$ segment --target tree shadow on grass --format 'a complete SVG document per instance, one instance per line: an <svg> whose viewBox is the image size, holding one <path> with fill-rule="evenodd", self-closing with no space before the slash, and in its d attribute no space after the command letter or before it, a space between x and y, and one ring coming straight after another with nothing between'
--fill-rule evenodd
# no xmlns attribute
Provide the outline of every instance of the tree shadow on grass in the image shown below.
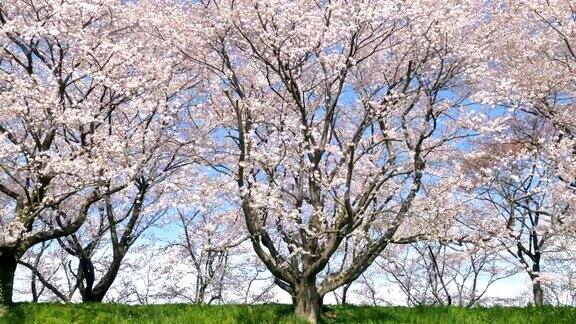
<svg viewBox="0 0 576 324"><path fill-rule="evenodd" d="M261 323L276 323L280 322L299 323L307 323L304 321L300 320L294 316L294 309L292 305L282 304L267 304L263 305L246 305L238 306L237 312L235 313L234 320L238 323L248 323L252 324Z"/></svg>
<svg viewBox="0 0 576 324"><path fill-rule="evenodd" d="M379 307L361 306L356 306L350 305L348 306L329 306L325 307L321 322L324 323L385 323L383 322L395 323L399 323L399 318L395 315L393 310Z"/></svg>

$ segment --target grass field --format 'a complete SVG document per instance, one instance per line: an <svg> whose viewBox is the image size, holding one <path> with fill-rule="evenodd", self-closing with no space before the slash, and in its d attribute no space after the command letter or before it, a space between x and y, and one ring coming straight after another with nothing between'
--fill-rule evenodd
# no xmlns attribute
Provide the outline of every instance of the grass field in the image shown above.
<svg viewBox="0 0 576 324"><path fill-rule="evenodd" d="M222 306L170 305L135 306L111 304L83 304L71 305L49 304L20 304L9 309L0 309L0 323L36 323L40 324L67 323L185 323L306 323L293 316L291 305ZM322 319L323 323L548 323L576 323L576 308L563 307L523 308L509 308L505 307L468 309L455 307L427 307L413 308L399 307L335 306L326 308Z"/></svg>

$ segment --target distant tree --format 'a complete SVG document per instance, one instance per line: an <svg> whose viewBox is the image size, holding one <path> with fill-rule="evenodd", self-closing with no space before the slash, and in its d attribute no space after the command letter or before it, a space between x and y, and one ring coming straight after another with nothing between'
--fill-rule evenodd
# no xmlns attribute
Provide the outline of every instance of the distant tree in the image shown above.
<svg viewBox="0 0 576 324"><path fill-rule="evenodd" d="M494 112L487 115L501 115L479 124L479 136L475 141L474 151L468 154L472 173L477 181L479 197L493 211L486 216L492 220L485 223L489 234L502 240L503 245L526 272L532 281L534 303L541 306L544 301L542 282L543 263L547 256L554 259L550 253L557 253L560 241L570 239L573 235L576 222L574 215L576 168L574 161L576 144L574 132L576 126L575 111L576 80L573 73L576 66L574 47L576 43L575 6L570 0L534 1L510 1L506 6L494 11L485 28L493 35L479 54L474 97L477 102L490 105Z"/></svg>

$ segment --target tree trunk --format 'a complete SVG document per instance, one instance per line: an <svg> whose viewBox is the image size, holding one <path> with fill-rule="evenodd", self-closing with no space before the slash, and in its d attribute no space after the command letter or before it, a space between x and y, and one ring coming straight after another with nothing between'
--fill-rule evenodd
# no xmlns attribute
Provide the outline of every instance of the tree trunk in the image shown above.
<svg viewBox="0 0 576 324"><path fill-rule="evenodd" d="M348 290L351 285L352 284L346 284L345 286L344 284L342 295L341 305L347 305L347 296Z"/></svg>
<svg viewBox="0 0 576 324"><path fill-rule="evenodd" d="M17 259L16 255L7 251L3 250L0 253L0 305L8 305L12 304L12 300L14 279L16 269L17 265Z"/></svg>
<svg viewBox="0 0 576 324"><path fill-rule="evenodd" d="M84 252L77 256L79 261L78 271L79 271L78 275L80 279L84 281L83 284L84 285L80 284L81 289L80 290L83 302L99 302L96 297L94 293L94 287L95 275L94 266L91 259Z"/></svg>
<svg viewBox="0 0 576 324"><path fill-rule="evenodd" d="M301 283L296 292L295 301L295 313L300 316L306 319L311 323L317 323L320 319L322 303L322 298L319 294L315 282L315 278L311 279L305 280Z"/></svg>
<svg viewBox="0 0 576 324"><path fill-rule="evenodd" d="M87 303L102 303L103 299L103 296L94 295L90 294L92 295L88 295L83 298L82 302Z"/></svg>
<svg viewBox="0 0 576 324"><path fill-rule="evenodd" d="M32 274L31 283L32 301L33 303L37 303L39 299L38 293L37 291L36 278L35 274Z"/></svg>
<svg viewBox="0 0 576 324"><path fill-rule="evenodd" d="M91 291L85 291L83 295L82 296L82 301L86 303L102 303L104 296L105 295L101 293L93 290L89 290Z"/></svg>
<svg viewBox="0 0 576 324"><path fill-rule="evenodd" d="M95 286L94 283L94 277L92 272L92 278L93 278L87 286L82 294L83 302L101 303L104 299L110 288L113 284L115 280L120 266L112 265L105 274Z"/></svg>
<svg viewBox="0 0 576 324"><path fill-rule="evenodd" d="M540 307L538 306L543 306L543 292L539 274L540 274L540 255L537 251L534 259L533 260L534 262L532 266L532 277L531 275L532 282L532 286L534 302L535 306Z"/></svg>
<svg viewBox="0 0 576 324"><path fill-rule="evenodd" d="M533 282L532 286L534 302L535 306L543 306L543 292L541 284L538 277L537 276Z"/></svg>

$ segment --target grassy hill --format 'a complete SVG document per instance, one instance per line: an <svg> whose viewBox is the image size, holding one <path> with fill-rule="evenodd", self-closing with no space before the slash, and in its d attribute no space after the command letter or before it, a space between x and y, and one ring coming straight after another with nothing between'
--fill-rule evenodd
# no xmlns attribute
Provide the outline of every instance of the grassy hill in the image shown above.
<svg viewBox="0 0 576 324"><path fill-rule="evenodd" d="M25 303L6 309L0 309L0 323L36 323L40 324L73 323L136 323L140 324L151 323L215 323L219 324L232 323L306 323L293 316L291 305L260 305L254 306L236 305L214 306L182 305L165 305L133 306L114 304L76 304L72 305L50 304L29 304ZM405 307L331 306L326 308L322 321L326 323L552 323L576 323L576 308L567 307L519 308L500 307L490 308L428 307L409 308Z"/></svg>

